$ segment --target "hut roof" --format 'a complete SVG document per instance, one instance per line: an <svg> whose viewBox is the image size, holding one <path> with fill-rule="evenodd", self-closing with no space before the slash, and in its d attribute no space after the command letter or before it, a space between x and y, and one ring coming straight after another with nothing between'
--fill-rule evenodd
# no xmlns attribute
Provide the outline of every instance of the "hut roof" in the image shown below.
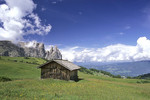
<svg viewBox="0 0 150 100"><path fill-rule="evenodd" d="M80 69L80 67L76 65L71 62L66 60L62 60L58 59L59 60L52 60L44 64L39 66L38 68L41 68L46 65L54 61L55 62L61 65L71 71L75 70Z"/></svg>

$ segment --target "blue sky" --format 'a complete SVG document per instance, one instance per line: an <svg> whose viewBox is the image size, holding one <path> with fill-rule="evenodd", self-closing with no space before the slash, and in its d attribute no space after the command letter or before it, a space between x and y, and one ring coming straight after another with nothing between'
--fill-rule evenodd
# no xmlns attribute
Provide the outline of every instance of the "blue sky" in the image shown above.
<svg viewBox="0 0 150 100"><path fill-rule="evenodd" d="M61 44L61 46L74 46L95 47L101 47L108 46L108 45L120 43L130 45L136 45L136 42L138 38L142 36L147 36L145 37L149 38L150 30L150 19L148 18L150 15L149 10L150 12L150 1L148 0L60 0L34 0L34 3L37 4L37 8L34 12L38 14L42 21L42 23L51 24L52 28L48 35L42 36L42 37L37 35L31 36L27 36L27 38L33 39L39 41L41 41L47 44Z"/></svg>
<svg viewBox="0 0 150 100"><path fill-rule="evenodd" d="M63 59L67 59L71 61L84 62L90 61L99 62L129 61L150 60L150 1L148 0L16 0L0 0L0 40L9 40L15 42L23 41L34 42L44 42L46 49L50 49L50 45L57 45L60 49L63 56Z"/></svg>

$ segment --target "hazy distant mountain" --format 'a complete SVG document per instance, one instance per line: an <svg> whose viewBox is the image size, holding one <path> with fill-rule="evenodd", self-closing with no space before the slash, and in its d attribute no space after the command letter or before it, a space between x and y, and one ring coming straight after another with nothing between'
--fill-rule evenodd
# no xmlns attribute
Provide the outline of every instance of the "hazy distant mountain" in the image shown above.
<svg viewBox="0 0 150 100"><path fill-rule="evenodd" d="M104 70L110 72L115 75L120 74L118 75L127 76L137 76L143 74L150 73L150 61L135 61L137 62L132 62L116 63L76 63L76 64L89 68L93 68L101 70Z"/></svg>
<svg viewBox="0 0 150 100"><path fill-rule="evenodd" d="M33 57L44 58L49 60L54 59L62 59L62 56L58 48L57 47L53 48L55 49L51 48L51 51L45 51L45 48L43 43L39 43L34 41L32 42L20 42L16 44L15 44L10 41L0 41L0 56L4 56L19 57Z"/></svg>

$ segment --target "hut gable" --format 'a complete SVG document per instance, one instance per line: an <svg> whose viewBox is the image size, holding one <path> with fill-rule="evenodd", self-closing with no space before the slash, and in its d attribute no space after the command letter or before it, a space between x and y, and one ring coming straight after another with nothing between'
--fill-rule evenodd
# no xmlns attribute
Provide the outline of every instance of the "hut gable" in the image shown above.
<svg viewBox="0 0 150 100"><path fill-rule="evenodd" d="M39 68L41 68L41 78L52 78L56 79L71 80L76 80L78 79L78 75L77 72L79 68L80 70L80 67L74 64L73 63L66 60L52 60L38 67Z"/></svg>

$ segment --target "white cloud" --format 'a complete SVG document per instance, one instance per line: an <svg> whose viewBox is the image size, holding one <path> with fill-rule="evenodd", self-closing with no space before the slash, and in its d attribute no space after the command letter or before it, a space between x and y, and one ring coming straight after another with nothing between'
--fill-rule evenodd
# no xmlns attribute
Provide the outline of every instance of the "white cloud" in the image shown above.
<svg viewBox="0 0 150 100"><path fill-rule="evenodd" d="M51 25L43 25L41 24L41 20L38 16L38 15L33 13L33 11L36 7L36 4L31 0L17 0L17 3L16 0L5 0L6 2L6 4L1 4L0 7L0 22L2 25L0 27L0 40L10 40L15 42L18 41L22 40L24 35L33 34L43 35L48 34L51 28Z"/></svg>
<svg viewBox="0 0 150 100"><path fill-rule="evenodd" d="M37 43L39 43L35 40L25 43L25 47L31 48L35 48Z"/></svg>
<svg viewBox="0 0 150 100"><path fill-rule="evenodd" d="M63 59L67 59L71 61L82 62L93 62L91 61L98 62L107 62L124 61L132 61L145 60L149 60L150 58L150 40L149 40L145 37L141 37L137 40L137 44L138 45L134 46L119 44L112 45L102 48L96 48L98 49L92 48L84 48L76 46L74 47L61 49L61 52L63 56Z"/></svg>
<svg viewBox="0 0 150 100"><path fill-rule="evenodd" d="M22 15L26 15L32 13L32 11L36 8L36 4L33 4L35 3L31 0L17 0L17 3L16 0L5 0L7 4L7 5L10 9L10 10L16 7L16 8L20 8L18 9L24 14Z"/></svg>

